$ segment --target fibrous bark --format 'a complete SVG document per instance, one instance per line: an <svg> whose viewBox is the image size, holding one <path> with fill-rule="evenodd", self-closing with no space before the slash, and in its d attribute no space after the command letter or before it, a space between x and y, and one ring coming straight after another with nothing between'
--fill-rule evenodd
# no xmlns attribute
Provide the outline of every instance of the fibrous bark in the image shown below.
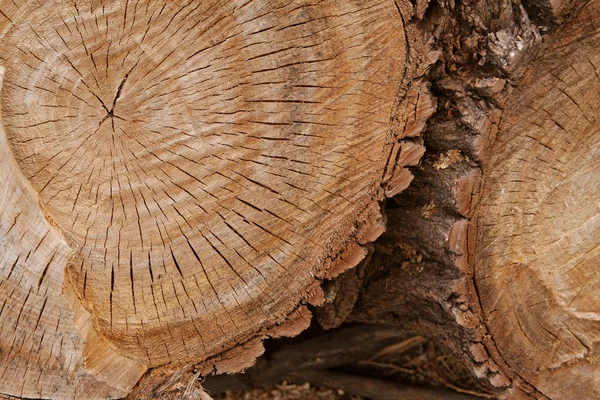
<svg viewBox="0 0 600 400"><path fill-rule="evenodd" d="M148 368L204 362L202 371L233 372L248 366L262 351L261 340L270 336L295 335L309 324L305 304L321 302L320 282L356 265L367 254L364 246L384 230L378 202L405 189L413 176L404 166L417 163L424 150L418 139L402 140L419 135L432 108L426 87L404 83L406 32L394 1L348 2L214 1L80 1L67 2L0 1L0 62L3 74L0 173L4 183L0 198L0 394L38 398L112 398L125 396ZM411 98L410 109L399 98Z"/></svg>

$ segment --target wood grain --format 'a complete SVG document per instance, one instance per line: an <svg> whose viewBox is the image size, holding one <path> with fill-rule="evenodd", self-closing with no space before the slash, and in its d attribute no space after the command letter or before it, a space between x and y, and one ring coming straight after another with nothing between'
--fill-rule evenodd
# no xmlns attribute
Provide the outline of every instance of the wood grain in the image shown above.
<svg viewBox="0 0 600 400"><path fill-rule="evenodd" d="M6 68L3 92L0 173L5 184L0 195L0 392L23 397L94 398L124 396L147 368L172 363L199 362L266 333L309 299L317 281L356 265L366 253L360 245L375 239L384 229L377 201L406 187L412 176L403 166L418 161L423 148L407 158L389 124L399 105L397 96L405 65L405 33L393 0L296 2L256 0L234 1L33 1L0 1L0 64Z"/></svg>
<svg viewBox="0 0 600 400"><path fill-rule="evenodd" d="M528 70L517 93L505 113L488 168L484 169L485 181L476 229L478 233L474 277L486 323L502 358L518 376L548 398L600 398L600 377L597 351L600 341L600 307L598 265L600 261L600 173L600 132L598 122L600 114L600 60L599 43L600 1L589 3L576 20L564 28L545 49L545 56Z"/></svg>

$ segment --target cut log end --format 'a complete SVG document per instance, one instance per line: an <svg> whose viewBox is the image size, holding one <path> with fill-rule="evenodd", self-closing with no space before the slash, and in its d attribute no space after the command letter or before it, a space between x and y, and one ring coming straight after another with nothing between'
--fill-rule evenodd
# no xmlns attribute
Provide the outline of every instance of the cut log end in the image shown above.
<svg viewBox="0 0 600 400"><path fill-rule="evenodd" d="M521 377L549 398L595 398L600 396L600 385L596 377L600 375L597 351L600 341L600 308L598 266L600 262L600 132L598 124L600 97L600 50L597 39L599 32L594 24L600 21L600 1L588 3L580 18L563 29L545 49L547 56L526 72L516 95L506 110L489 165L486 169L478 220L476 254L474 258L475 278L483 313L502 358Z"/></svg>
<svg viewBox="0 0 600 400"><path fill-rule="evenodd" d="M600 62L599 51L600 1L587 2L573 20L547 37L537 50L533 42L521 45L535 49L537 59L528 64L518 63L509 86L504 83L507 71L500 68L501 73L478 70L472 75L460 69L454 77L444 74L434 84L443 107L429 123L424 142L430 152L415 173L415 181L387 209L388 231L376 245L370 268L376 271L364 290L350 319L363 322L394 323L421 335L435 336L466 357L475 375L487 381L500 399L529 399L600 398L598 351L600 338L598 265L600 261L600 174L600 132L598 126L600 95ZM519 17L507 22L514 33L529 22ZM524 34L515 40L528 40ZM516 38L504 35L509 42Z"/></svg>
<svg viewBox="0 0 600 400"><path fill-rule="evenodd" d="M40 6L0 0L0 62L6 69L1 97L3 131L0 137L0 171L4 184L0 197L0 286L2 334L0 338L0 393L26 397L80 398L118 397L126 394L148 367L205 361L245 342L249 348L238 357L225 358L217 369L230 372L246 367L261 351L260 338L296 333L306 326L306 315L297 307L315 299L315 283L355 266L365 255L363 246L384 231L378 201L405 188L411 179L405 167L417 163L424 150L420 145L402 144L390 121L399 111L398 91L405 71L405 35L400 15L392 1L375 1L365 5L327 1L315 5L265 1L225 3L160 1L143 5L120 1L98 2L84 0L67 3L47 2ZM418 135L433 107L424 95L410 115L411 136Z"/></svg>

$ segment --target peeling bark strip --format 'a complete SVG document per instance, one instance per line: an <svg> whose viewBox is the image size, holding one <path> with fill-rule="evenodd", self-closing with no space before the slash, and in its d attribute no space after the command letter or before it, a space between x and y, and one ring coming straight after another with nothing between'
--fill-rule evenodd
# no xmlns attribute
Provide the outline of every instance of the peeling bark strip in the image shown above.
<svg viewBox="0 0 600 400"><path fill-rule="evenodd" d="M300 306L318 296L318 279L332 277L357 264L366 255L363 246L384 231L378 201L404 189L413 177L404 166L417 163L424 150L418 142L403 142L402 125L415 137L425 124L416 111L431 106L425 93L413 93L414 113L397 101L405 70L406 34L394 0L375 0L367 2L311 1L113 1L33 2L0 0L0 64L6 68L1 98L3 131L0 135L0 172L3 183L0 194L0 393L29 398L103 398L125 396L147 368L168 364L197 363L246 343L212 362L220 372L245 368L261 351L260 338L295 333L306 327L305 317L272 331Z"/></svg>

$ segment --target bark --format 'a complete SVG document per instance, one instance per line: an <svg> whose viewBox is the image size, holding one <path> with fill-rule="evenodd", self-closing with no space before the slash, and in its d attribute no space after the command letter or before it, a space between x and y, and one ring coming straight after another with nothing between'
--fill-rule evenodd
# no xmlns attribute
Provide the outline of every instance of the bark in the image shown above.
<svg viewBox="0 0 600 400"><path fill-rule="evenodd" d="M306 340L282 346L269 353L268 357L259 360L257 364L243 374L233 376L227 375L208 378L204 385L211 394L218 394L228 390L241 390L256 387L267 387L283 380L300 383L309 382L316 386L325 386L373 399L408 399L412 400L423 399L439 399L474 400L475 397L439 389L423 387L412 387L335 371L335 367L341 367L370 359L374 355L397 347L413 339L406 338L406 332L397 329L367 325L346 327L321 334Z"/></svg>

